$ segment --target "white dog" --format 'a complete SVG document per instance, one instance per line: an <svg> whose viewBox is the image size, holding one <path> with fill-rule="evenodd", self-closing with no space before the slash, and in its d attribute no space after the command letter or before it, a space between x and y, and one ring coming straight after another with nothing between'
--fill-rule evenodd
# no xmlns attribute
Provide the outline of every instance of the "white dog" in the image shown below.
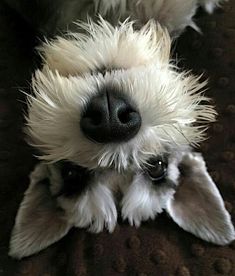
<svg viewBox="0 0 235 276"><path fill-rule="evenodd" d="M94 9L113 24L100 17L97 23L91 20L78 24L79 32L66 35L45 43L40 49L44 64L42 69L35 72L32 83L33 95L28 96L27 132L31 144L41 151L40 162L31 175L31 182L18 212L10 244L10 255L19 259L37 252L63 237L71 227L88 227L91 232L99 232L106 228L112 233L117 222L117 210L120 208L123 219L127 219L131 225L139 226L142 220L153 219L165 209L175 222L184 229L208 241L221 245L231 242L235 237L235 231L218 190L207 172L205 162L200 154L192 152L191 146L198 145L205 137L206 124L215 120L216 112L202 92L206 83L186 72L180 72L170 59L170 51L171 41L166 29L162 28L156 21L167 27L171 35L180 34L188 25L197 28L192 20L198 5L203 5L210 13L219 1L212 0L164 0L111 0L94 0ZM122 199L118 203L116 194L122 192ZM135 21L123 20L129 16ZM148 22L152 18L156 19Z"/></svg>

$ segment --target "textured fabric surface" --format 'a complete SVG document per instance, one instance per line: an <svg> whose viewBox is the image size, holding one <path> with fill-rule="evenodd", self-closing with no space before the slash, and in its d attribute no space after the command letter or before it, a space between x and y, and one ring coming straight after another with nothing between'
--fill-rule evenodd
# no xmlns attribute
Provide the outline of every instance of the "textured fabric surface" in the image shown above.
<svg viewBox="0 0 235 276"><path fill-rule="evenodd" d="M23 114L25 109L24 96L19 90L28 90L31 75L36 65L34 47L36 43L33 32L27 26L15 13L0 3L0 243L0 275L27 275L31 276L68 275L120 275L199 276L235 275L235 243L224 247L216 246L203 241L182 230L164 214L158 217L155 221L143 223L139 230L120 221L113 234L104 233L98 234L90 234L84 230L74 229L62 240L39 254L19 261L15 261L7 256L9 238L18 206L29 181L28 176L36 161L32 156L34 151L23 141ZM217 122L210 127L208 140L202 144L201 149L207 161L208 167L222 194L228 210L231 214L235 224L235 84L235 2L231 1L211 16L201 13L196 20L203 31L203 36L189 29L175 44L175 53L180 67L192 70L196 73L205 73L205 78L210 77L209 88L206 94L213 98L219 114Z"/></svg>

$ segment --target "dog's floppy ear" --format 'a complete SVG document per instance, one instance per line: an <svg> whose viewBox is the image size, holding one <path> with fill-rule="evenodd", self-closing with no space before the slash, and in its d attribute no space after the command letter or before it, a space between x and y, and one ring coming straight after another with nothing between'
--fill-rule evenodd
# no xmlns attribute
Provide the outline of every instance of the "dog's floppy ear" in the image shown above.
<svg viewBox="0 0 235 276"><path fill-rule="evenodd" d="M196 153L186 153L184 156L180 165L181 174L176 192L173 198L168 201L167 210L174 221L185 230L188 231L205 240L220 245L225 245L235 239L235 231L229 214L225 208L223 200L215 184L207 171L205 163L201 155Z"/></svg>
<svg viewBox="0 0 235 276"><path fill-rule="evenodd" d="M31 183L25 194L24 198L21 204L17 215L10 242L10 248L9 255L19 259L36 253L62 238L67 233L71 227L65 220L63 210L58 207L55 200L51 195L48 183L49 179L44 177L46 168L41 165L39 165L33 173L31 177Z"/></svg>

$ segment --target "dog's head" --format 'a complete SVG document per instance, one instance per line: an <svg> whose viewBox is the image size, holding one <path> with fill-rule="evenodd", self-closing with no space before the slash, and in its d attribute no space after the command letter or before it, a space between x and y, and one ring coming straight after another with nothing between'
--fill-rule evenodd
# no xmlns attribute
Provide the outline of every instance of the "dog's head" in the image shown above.
<svg viewBox="0 0 235 276"><path fill-rule="evenodd" d="M235 231L218 190L208 173L201 154L190 153L190 146L199 143L204 137L205 124L214 120L215 112L202 93L205 83L200 83L199 79L189 74L180 72L170 63L170 39L165 31L153 23L149 23L138 31L134 31L132 23L125 22L117 28L102 20L97 24L91 22L87 25L82 25L83 33L70 35L45 44L41 49L44 65L41 71L37 71L33 80L33 95L29 97L29 114L27 118L27 130L32 144L41 150L41 159L55 164L39 164L31 176L31 182L19 209L12 234L10 255L19 258L30 255L41 250L65 235L71 227L87 227L94 232L100 232L106 227L111 233L117 222L117 210L120 206L122 217L129 220L130 224L139 226L141 221L149 219L166 210L173 220L184 229L208 241L222 245L229 243L235 238ZM118 208L114 197L116 189L120 189L123 197Z"/></svg>
<svg viewBox="0 0 235 276"><path fill-rule="evenodd" d="M44 44L41 50L44 61L43 69L37 71L33 80L33 89L34 95L29 97L28 131L32 144L41 150L41 159L54 162L65 159L85 167L93 169L99 167L114 167L118 169L126 169L130 167L140 167L148 161L151 157L164 154L174 149L197 144L204 138L204 124L214 120L215 112L212 106L207 104L208 99L202 95L202 90L206 83L200 83L199 79L188 73L180 72L171 64L170 55L170 39L167 33L153 22L149 23L140 30L134 31L132 23L126 22L117 27L113 27L101 19L98 24L91 22L86 25L82 24L82 32L75 34L70 34L64 38L60 37L53 41Z"/></svg>

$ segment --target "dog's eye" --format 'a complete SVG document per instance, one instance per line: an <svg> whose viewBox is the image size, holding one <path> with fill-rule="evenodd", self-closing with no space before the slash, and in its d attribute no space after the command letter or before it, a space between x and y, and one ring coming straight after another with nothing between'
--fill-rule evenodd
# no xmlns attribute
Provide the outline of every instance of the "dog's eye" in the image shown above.
<svg viewBox="0 0 235 276"><path fill-rule="evenodd" d="M157 182L165 178L165 177L167 173L167 163L161 158L157 158L149 160L148 165L146 169L146 172L151 180L156 183Z"/></svg>
<svg viewBox="0 0 235 276"><path fill-rule="evenodd" d="M83 168L72 164L73 163L67 162L63 162L61 170L61 174L63 179L67 181L70 180L80 178L83 174L85 172Z"/></svg>
<svg viewBox="0 0 235 276"><path fill-rule="evenodd" d="M64 194L66 196L70 196L75 195L82 192L85 189L89 182L91 177L91 172L85 168L66 161L67 162L63 161L61 164L61 175L63 179L63 186L62 190L60 194Z"/></svg>

